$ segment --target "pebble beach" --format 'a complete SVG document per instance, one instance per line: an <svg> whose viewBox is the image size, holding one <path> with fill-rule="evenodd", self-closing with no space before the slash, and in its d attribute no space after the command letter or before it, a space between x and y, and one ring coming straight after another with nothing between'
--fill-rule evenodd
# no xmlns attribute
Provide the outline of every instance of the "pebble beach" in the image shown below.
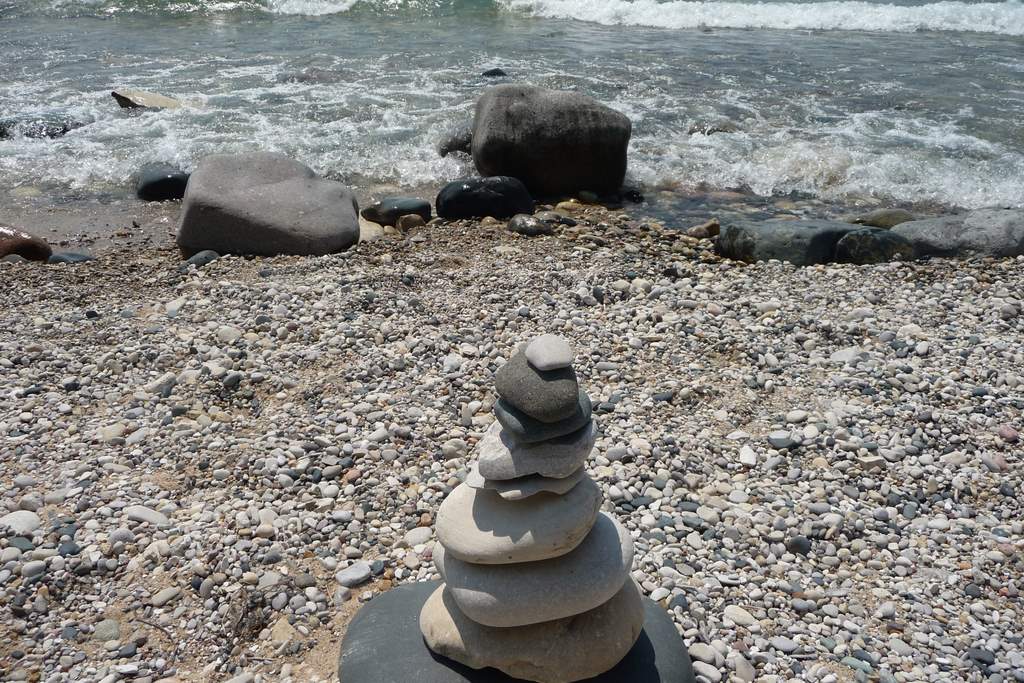
<svg viewBox="0 0 1024 683"><path fill-rule="evenodd" d="M772 260L747 265L718 257L709 241L627 212L579 204L552 236L522 238L497 221L435 221L323 257L220 258L197 269L159 242L111 249L95 261L68 266L0 263L0 288L7 303L0 348L0 678L35 681L335 681L340 640L358 607L396 585L438 577L432 559L437 506L467 475L474 449L493 419L494 375L523 341L543 333L559 334L574 344L576 373L589 390L600 435L587 471L602 490L603 510L629 530L636 551L632 574L645 594L669 611L703 681L1024 681L1022 414L1024 410L1024 257L798 267Z"/></svg>

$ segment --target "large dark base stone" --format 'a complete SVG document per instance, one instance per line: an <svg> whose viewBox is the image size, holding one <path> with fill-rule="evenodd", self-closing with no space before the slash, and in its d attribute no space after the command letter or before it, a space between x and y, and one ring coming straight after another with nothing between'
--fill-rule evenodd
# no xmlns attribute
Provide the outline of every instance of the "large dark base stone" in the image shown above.
<svg viewBox="0 0 1024 683"><path fill-rule="evenodd" d="M422 606L441 582L433 581L405 585L380 595L364 606L349 625L339 656L339 680L343 683L389 683L413 679L417 683L512 683L519 681L493 669L475 670L434 654L426 647L419 629L419 616ZM670 618L661 606L644 598L645 624L638 641L627 655L615 668L595 678L587 679L587 683L693 683L695 679L687 652Z"/></svg>

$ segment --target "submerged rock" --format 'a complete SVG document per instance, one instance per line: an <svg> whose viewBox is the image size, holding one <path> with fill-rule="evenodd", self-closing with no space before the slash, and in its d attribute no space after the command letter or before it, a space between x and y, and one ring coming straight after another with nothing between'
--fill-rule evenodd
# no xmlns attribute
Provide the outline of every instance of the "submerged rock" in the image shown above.
<svg viewBox="0 0 1024 683"><path fill-rule="evenodd" d="M172 165L160 162L147 164L141 167L137 175L136 192L137 197L145 201L164 201L180 199L184 196L189 178L189 174Z"/></svg>
<svg viewBox="0 0 1024 683"><path fill-rule="evenodd" d="M23 231L9 226L0 225L0 258L14 255L19 256L27 260L45 261L51 256L52 250L46 240Z"/></svg>
<svg viewBox="0 0 1024 683"><path fill-rule="evenodd" d="M515 178L504 176L495 176L486 178L457 180L444 186L440 191L436 199L435 204L438 216L448 219L475 218L490 216L496 218L507 218L520 213L532 213L534 208L533 200L523 183Z"/></svg>
<svg viewBox="0 0 1024 683"><path fill-rule="evenodd" d="M736 260L751 262L775 259L799 266L828 263L835 260L836 247L840 239L849 233L861 229L853 224L824 220L791 221L787 220L767 220L769 221L733 223L722 227L716 242L716 250L720 255Z"/></svg>
<svg viewBox="0 0 1024 683"><path fill-rule="evenodd" d="M583 190L598 192L615 192L621 187L627 166L626 154L631 132L631 122L626 116L581 93L551 90L525 85L502 85L487 90L477 101L472 138L472 154L477 170L484 176L508 175L520 179L533 194L544 195L570 194Z"/></svg>
<svg viewBox="0 0 1024 683"><path fill-rule="evenodd" d="M472 153L472 124L467 122L449 130L442 139L438 145L438 152L441 157L445 157L456 152L463 153L468 155Z"/></svg>
<svg viewBox="0 0 1024 683"><path fill-rule="evenodd" d="M0 140L21 137L33 139L52 139L61 137L72 131L86 124L63 115L56 114L54 115L33 115L0 120Z"/></svg>
<svg viewBox="0 0 1024 683"><path fill-rule="evenodd" d="M897 260L906 261L915 259L915 251L913 245L907 240L901 236L888 230L875 228L866 228L850 232L841 238L836 246L835 261L843 263L862 264L882 263Z"/></svg>
<svg viewBox="0 0 1024 683"><path fill-rule="evenodd" d="M879 209L863 214L851 216L841 219L846 222L873 227L888 229L905 222L919 220L915 215L903 209L893 208L895 209Z"/></svg>
<svg viewBox="0 0 1024 683"><path fill-rule="evenodd" d="M234 155L213 155L202 160L190 179L183 202L177 240L179 247L188 254L208 249L221 253L264 255L290 254L305 255L320 255L342 251L357 243L360 234L358 207L353 193L342 184L320 178L308 167L281 154L260 152Z"/></svg>
<svg viewBox="0 0 1024 683"><path fill-rule="evenodd" d="M964 214L902 223L893 228L893 232L908 240L912 244L918 256L997 256L1002 257L1024 255L1024 209L996 209L977 210Z"/></svg>

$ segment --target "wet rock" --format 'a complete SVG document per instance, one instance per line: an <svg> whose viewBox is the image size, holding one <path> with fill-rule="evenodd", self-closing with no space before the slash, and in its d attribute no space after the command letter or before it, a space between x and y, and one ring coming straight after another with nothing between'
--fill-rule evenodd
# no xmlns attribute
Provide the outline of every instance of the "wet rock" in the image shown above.
<svg viewBox="0 0 1024 683"><path fill-rule="evenodd" d="M162 95L146 91L133 89L121 89L112 91L111 95L122 108L167 109L175 109L182 106L181 101Z"/></svg>
<svg viewBox="0 0 1024 683"><path fill-rule="evenodd" d="M554 225L527 214L518 214L510 219L507 226L509 231L529 237L544 235L549 235L554 233Z"/></svg>
<svg viewBox="0 0 1024 683"><path fill-rule="evenodd" d="M471 122L467 122L450 129L442 138L438 145L437 150L441 157L445 157L456 152L468 155L472 153L472 126Z"/></svg>
<svg viewBox="0 0 1024 683"><path fill-rule="evenodd" d="M996 256L1000 257L1024 255L1024 209L981 209L964 214L902 223L891 230L908 241L914 246L917 256Z"/></svg>
<svg viewBox="0 0 1024 683"><path fill-rule="evenodd" d="M467 179L455 181L444 186L438 194L435 204L438 215L443 218L452 219L483 217L506 218L522 213L533 213L534 203L524 184L515 178L504 176L495 176L476 179Z"/></svg>
<svg viewBox="0 0 1024 683"><path fill-rule="evenodd" d="M429 202L418 198L397 196L389 196L381 199L364 208L361 212L361 217L384 226L395 226L399 218L406 215L419 215L425 223L431 219L431 207Z"/></svg>
<svg viewBox="0 0 1024 683"><path fill-rule="evenodd" d="M598 192L615 192L621 187L627 166L626 154L631 132L631 122L626 116L581 93L551 90L525 85L503 85L489 89L478 100L475 111L472 142L472 154L477 169L483 176L506 175L519 178L531 192L542 196L574 193L583 190Z"/></svg>
<svg viewBox="0 0 1024 683"><path fill-rule="evenodd" d="M866 226L885 229L889 229L902 223L917 220L916 216L908 211L896 208L894 209L878 209L867 213L845 217L842 219L843 221Z"/></svg>
<svg viewBox="0 0 1024 683"><path fill-rule="evenodd" d="M863 265L867 264L884 263L895 260L904 261L914 260L915 252L913 245L903 237L889 230L866 228L848 233L839 240L836 246L835 262Z"/></svg>
<svg viewBox="0 0 1024 683"><path fill-rule="evenodd" d="M137 197L145 201L166 201L180 199L184 196L190 175L172 165L164 163L151 163L143 166L137 174L136 193Z"/></svg>
<svg viewBox="0 0 1024 683"><path fill-rule="evenodd" d="M828 263L834 260L837 244L846 234L861 229L852 224L822 220L770 220L758 222L737 222L723 226L716 242L716 250L720 255L736 260L748 262L772 260L786 261L798 266Z"/></svg>

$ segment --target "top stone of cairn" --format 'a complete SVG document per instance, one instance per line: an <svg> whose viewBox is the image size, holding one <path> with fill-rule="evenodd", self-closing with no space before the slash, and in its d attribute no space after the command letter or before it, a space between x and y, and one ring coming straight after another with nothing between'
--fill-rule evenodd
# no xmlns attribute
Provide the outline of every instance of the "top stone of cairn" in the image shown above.
<svg viewBox="0 0 1024 683"><path fill-rule="evenodd" d="M546 371L570 367L574 359L574 352L567 340L559 336L551 334L544 334L534 339L527 345L524 353L527 361L537 370Z"/></svg>

